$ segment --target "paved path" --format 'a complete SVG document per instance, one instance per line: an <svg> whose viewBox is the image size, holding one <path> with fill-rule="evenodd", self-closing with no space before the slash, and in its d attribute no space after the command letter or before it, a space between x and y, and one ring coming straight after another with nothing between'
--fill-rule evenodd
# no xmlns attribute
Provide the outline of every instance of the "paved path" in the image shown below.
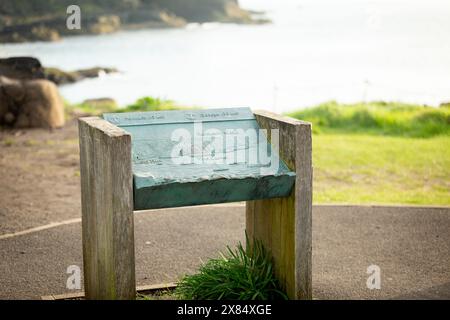
<svg viewBox="0 0 450 320"><path fill-rule="evenodd" d="M315 206L313 212L313 294L316 299L364 299L433 298L450 299L450 208L371 207L343 206ZM228 244L232 245L238 241L243 241L245 218L244 207L238 204L233 205L208 206L136 213L135 226L137 265L137 281L139 285L175 281L180 274L196 271L201 259L214 256ZM67 222L16 234L0 235L0 299L23 299L38 298L43 295L70 292L65 288L67 276L66 270L69 265L82 265L81 244L81 225L76 217ZM381 268L381 290L369 290L366 286L366 268L373 263Z"/></svg>

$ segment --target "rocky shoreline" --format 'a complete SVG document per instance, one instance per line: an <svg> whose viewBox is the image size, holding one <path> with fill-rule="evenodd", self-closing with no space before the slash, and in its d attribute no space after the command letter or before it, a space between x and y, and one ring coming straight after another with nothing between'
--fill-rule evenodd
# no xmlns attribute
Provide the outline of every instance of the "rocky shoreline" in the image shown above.
<svg viewBox="0 0 450 320"><path fill-rule="evenodd" d="M159 28L178 28L186 26L189 22L220 22L254 24L265 23L269 21L263 18L253 18L252 12L241 9L237 0L143 0L139 1L123 0L112 1L110 8L104 8L98 0L84 1L79 1L81 12L81 28L69 30L66 25L67 14L66 9L70 1L62 0L52 5L43 2L30 12L28 7L22 7L21 2L13 0L3 0L0 4L0 43L12 43L32 41L59 41L62 37L86 34L108 34L124 29Z"/></svg>
<svg viewBox="0 0 450 320"><path fill-rule="evenodd" d="M12 57L10 58L0 59L0 75L2 76L19 80L23 80L46 79L58 85L73 83L88 78L95 78L102 74L116 73L119 72L117 69L108 67L95 67L71 71L66 71L52 67L44 67L37 58L29 57Z"/></svg>

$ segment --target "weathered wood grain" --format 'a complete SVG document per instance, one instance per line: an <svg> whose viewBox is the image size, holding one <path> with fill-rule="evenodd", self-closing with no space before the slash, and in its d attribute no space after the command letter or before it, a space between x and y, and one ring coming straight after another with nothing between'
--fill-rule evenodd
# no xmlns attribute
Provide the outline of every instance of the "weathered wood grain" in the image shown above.
<svg viewBox="0 0 450 320"><path fill-rule="evenodd" d="M249 238L260 239L271 252L274 260L275 274L291 299L312 299L312 155L311 124L306 122L296 120L264 111L255 111L255 116L260 127L268 130L268 135L270 140L270 129L279 129L279 154L290 169L296 172L295 188L288 197L252 201L248 201L246 207L246 228Z"/></svg>
<svg viewBox="0 0 450 320"><path fill-rule="evenodd" d="M131 136L125 131L98 117L79 118L80 158L80 165L82 212L82 231L85 293L87 299L135 299L136 295L135 278L134 235L131 154Z"/></svg>

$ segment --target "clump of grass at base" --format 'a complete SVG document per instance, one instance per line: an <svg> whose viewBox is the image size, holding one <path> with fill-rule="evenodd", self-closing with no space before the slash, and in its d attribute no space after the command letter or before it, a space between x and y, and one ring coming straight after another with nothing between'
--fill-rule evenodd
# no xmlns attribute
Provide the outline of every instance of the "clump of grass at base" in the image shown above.
<svg viewBox="0 0 450 320"><path fill-rule="evenodd" d="M178 284L175 294L181 299L198 300L272 300L287 299L286 295L280 288L278 282L274 276L272 260L270 253L266 250L260 241L253 240L253 246L248 246L245 250L240 242L235 250L228 247L225 254L221 253L221 257L216 259L212 259L202 266L197 274L185 276Z"/></svg>
<svg viewBox="0 0 450 320"><path fill-rule="evenodd" d="M400 103L375 102L351 104L339 104L332 101L310 108L300 110L287 114L290 116L307 121L312 122L314 133L356 133L427 138L438 135L450 135L450 108L446 107L435 108L426 106L412 105Z"/></svg>

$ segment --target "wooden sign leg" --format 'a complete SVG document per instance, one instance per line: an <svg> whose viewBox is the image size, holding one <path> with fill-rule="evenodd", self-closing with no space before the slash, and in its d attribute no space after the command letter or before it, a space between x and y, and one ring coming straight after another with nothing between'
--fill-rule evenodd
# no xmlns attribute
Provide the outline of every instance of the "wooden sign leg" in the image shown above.
<svg viewBox="0 0 450 320"><path fill-rule="evenodd" d="M286 291L290 299L312 299L312 153L311 124L263 111L256 111L255 115L258 123L262 129L267 129L270 140L270 129L279 129L279 153L290 169L296 172L296 180L294 189L289 197L251 201L247 201L246 208L246 228L249 239L255 238L261 240L267 249L271 251L274 262L275 274L281 285Z"/></svg>
<svg viewBox="0 0 450 320"><path fill-rule="evenodd" d="M87 299L136 299L133 206L132 171L131 162L131 136L125 131L98 117L89 117L79 119L80 157L81 191L82 209L82 232L85 294Z"/></svg>

